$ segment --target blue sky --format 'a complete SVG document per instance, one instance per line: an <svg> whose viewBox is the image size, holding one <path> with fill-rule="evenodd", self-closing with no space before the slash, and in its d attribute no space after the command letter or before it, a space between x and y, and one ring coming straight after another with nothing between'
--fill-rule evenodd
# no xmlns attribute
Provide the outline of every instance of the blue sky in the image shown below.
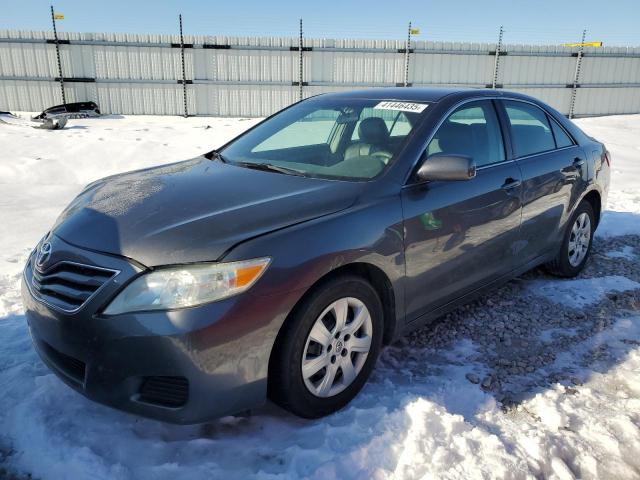
<svg viewBox="0 0 640 480"><path fill-rule="evenodd" d="M179 1L123 0L55 0L52 5L66 18L58 24L61 31L96 31L150 33L174 33L177 29L177 13L183 13L186 34L260 35L285 36L297 35L298 19L303 17L305 34L310 37L359 38L405 38L407 22L411 21L423 31L417 39L495 42L499 25L505 25L505 43L561 43L579 40L583 27L588 29L588 40L603 41L607 45L640 45L640 0L447 0L368 0L322 0L312 1L272 0L208 1L186 0ZM38 0L12 0L3 2L0 28L35 30L50 30L49 2Z"/></svg>

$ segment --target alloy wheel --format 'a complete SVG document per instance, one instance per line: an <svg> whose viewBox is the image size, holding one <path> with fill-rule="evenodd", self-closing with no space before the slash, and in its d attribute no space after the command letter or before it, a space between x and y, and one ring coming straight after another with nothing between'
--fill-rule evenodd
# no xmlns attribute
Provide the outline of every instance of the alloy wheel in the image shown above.
<svg viewBox="0 0 640 480"><path fill-rule="evenodd" d="M582 262L586 255L591 241L591 224L589 216L586 212L582 212L576 219L572 228L568 244L568 256L569 262L572 267L577 267Z"/></svg>
<svg viewBox="0 0 640 480"><path fill-rule="evenodd" d="M332 302L317 318L308 335L302 357L301 367L305 385L312 394L319 397L332 397L346 389L357 377L365 363L371 347L373 328L370 312L362 301L352 297L345 297Z"/></svg>

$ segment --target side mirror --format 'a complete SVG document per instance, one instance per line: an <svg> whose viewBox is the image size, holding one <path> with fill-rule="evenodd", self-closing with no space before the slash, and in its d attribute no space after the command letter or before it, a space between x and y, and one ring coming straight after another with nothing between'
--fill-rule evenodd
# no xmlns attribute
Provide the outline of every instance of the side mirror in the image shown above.
<svg viewBox="0 0 640 480"><path fill-rule="evenodd" d="M475 163L471 157L462 155L438 153L430 156L425 156L417 172L417 177L421 180L461 181L473 179L476 175L476 168Z"/></svg>

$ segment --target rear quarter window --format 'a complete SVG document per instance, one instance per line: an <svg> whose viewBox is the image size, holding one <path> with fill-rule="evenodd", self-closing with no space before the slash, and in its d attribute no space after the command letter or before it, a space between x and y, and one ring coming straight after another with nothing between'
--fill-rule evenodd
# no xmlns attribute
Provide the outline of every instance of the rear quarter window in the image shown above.
<svg viewBox="0 0 640 480"><path fill-rule="evenodd" d="M574 145L573 141L558 123L553 119L551 119L551 125L553 132L557 148L562 148Z"/></svg>

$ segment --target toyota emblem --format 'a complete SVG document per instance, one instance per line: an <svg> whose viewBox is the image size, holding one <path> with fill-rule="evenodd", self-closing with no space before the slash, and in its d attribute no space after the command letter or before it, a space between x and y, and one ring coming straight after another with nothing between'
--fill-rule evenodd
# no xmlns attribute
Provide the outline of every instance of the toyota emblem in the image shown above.
<svg viewBox="0 0 640 480"><path fill-rule="evenodd" d="M37 254L36 261L36 266L41 269L46 262L47 262L50 257L52 248L50 242L44 242L41 246Z"/></svg>

